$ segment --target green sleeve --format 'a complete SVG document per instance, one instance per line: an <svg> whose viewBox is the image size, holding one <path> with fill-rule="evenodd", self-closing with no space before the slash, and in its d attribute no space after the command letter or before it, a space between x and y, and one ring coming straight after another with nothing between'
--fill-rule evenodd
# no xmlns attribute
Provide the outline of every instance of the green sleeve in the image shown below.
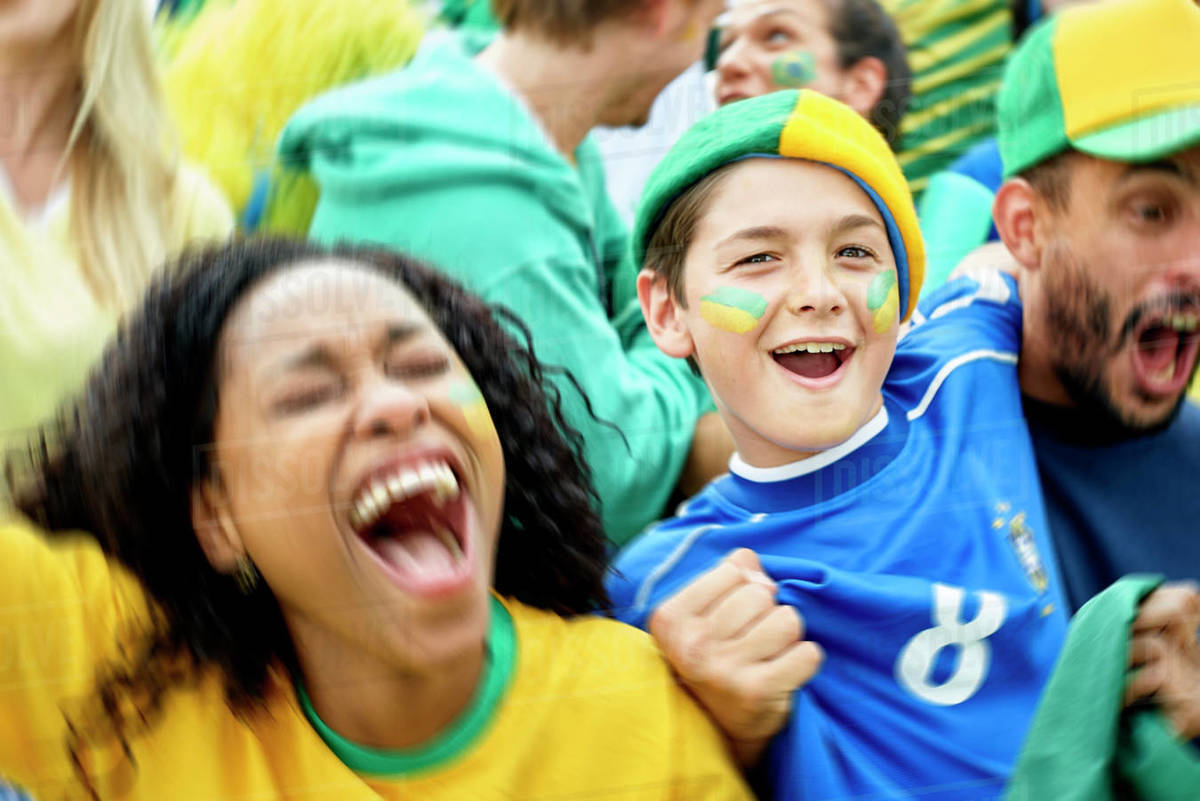
<svg viewBox="0 0 1200 801"><path fill-rule="evenodd" d="M930 180L918 206L918 216L926 247L927 266L922 291L927 294L943 285L952 271L964 257L987 240L992 221L993 193L972 178L955 172L941 172Z"/></svg>
<svg viewBox="0 0 1200 801"><path fill-rule="evenodd" d="M604 272L608 294L611 299L612 321L624 346L630 348L639 340L651 347L655 347L649 335L637 296L636 281L641 266L634 263L628 230L607 193L601 153L589 137L580 149L580 172L590 195L595 214L596 228L595 241ZM716 412L703 378L688 370L688 379L693 385L694 391L704 399L702 412Z"/></svg>
<svg viewBox="0 0 1200 801"><path fill-rule="evenodd" d="M559 377L567 418L583 434L585 456L592 469L608 537L620 545L661 515L689 450L698 414L709 402L684 362L661 354L646 335L634 336L624 345L600 298L600 277L593 256L592 234L561 219L535 188L513 180L480 180L424 184L415 191L377 192L360 199L326 185L310 234L324 241L343 239L377 242L429 260L492 303L509 307L530 327L539 360L568 368L590 400L597 417L619 427L620 433L589 416L577 392Z"/></svg>
<svg viewBox="0 0 1200 801"><path fill-rule="evenodd" d="M1160 584L1162 577L1134 574L1122 579L1084 605L1072 620L1067 641L1046 687L1005 796L1005 801L1052 799L1056 801L1116 801L1135 798L1147 801L1179 801L1193 797L1200 784L1200 751L1175 737L1157 707L1140 704L1123 710L1131 627L1141 601Z"/></svg>

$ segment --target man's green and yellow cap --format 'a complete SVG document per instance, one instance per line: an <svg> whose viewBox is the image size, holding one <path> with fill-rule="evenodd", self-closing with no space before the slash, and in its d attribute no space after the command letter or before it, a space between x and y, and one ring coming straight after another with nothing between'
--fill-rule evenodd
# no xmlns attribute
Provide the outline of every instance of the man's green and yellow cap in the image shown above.
<svg viewBox="0 0 1200 801"><path fill-rule="evenodd" d="M1127 162L1153 161L1200 142L1200 7L1195 0L1109 0L1105 2L1064 9L1032 30L1010 57L998 101L998 141L1007 178L1070 148L1105 159Z"/></svg>
<svg viewBox="0 0 1200 801"><path fill-rule="evenodd" d="M924 275L925 253L911 194L894 155L884 138L862 117L844 104L809 90L787 90L728 104L699 121L681 137L651 174L644 189L635 220L633 243L635 264L643 265L647 244L671 204L706 175L727 164L750 158L794 158L825 164L849 176L869 195L884 221L897 266L899 305L906 320L916 305ZM821 198L780 198L780 202L819 203Z"/></svg>

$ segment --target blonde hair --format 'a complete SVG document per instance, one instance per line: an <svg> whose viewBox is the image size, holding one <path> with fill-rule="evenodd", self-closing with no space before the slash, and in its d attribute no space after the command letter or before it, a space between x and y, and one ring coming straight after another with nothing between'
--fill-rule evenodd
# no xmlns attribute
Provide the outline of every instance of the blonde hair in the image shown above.
<svg viewBox="0 0 1200 801"><path fill-rule="evenodd" d="M71 176L70 225L82 271L100 302L124 308L140 294L154 268L166 257L170 232L170 201L178 171L178 160L158 80L149 16L142 0L83 0L77 16L77 55L80 66L80 102L65 153Z"/></svg>

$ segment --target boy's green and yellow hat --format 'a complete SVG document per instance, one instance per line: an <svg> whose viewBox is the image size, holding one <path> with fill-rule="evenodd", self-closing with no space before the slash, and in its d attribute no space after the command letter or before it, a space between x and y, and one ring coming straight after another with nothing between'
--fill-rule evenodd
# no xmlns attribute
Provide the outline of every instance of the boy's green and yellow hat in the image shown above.
<svg viewBox="0 0 1200 801"><path fill-rule="evenodd" d="M802 159L831 166L854 180L873 201L884 221L897 266L898 301L906 320L916 305L924 274L925 252L910 191L892 151L881 135L863 118L844 104L809 90L787 90L732 103L705 117L685 133L653 171L644 189L634 225L633 242L635 264L643 265L648 242L670 205L688 189L719 167L744 159L761 157ZM797 198L780 202L819 203L820 198Z"/></svg>
<svg viewBox="0 0 1200 801"><path fill-rule="evenodd" d="M1070 148L1098 157L1125 162L1153 161L1200 142L1200 7L1195 0L1109 0L1105 2L1064 9L1030 32L1010 57L998 101L998 139L1006 179Z"/></svg>

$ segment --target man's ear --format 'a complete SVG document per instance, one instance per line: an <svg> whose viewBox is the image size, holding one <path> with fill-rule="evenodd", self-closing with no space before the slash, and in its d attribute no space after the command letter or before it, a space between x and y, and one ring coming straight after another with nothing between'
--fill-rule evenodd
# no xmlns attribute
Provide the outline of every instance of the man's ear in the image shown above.
<svg viewBox="0 0 1200 801"><path fill-rule="evenodd" d="M214 476L203 480L194 485L191 492L190 508L193 527L200 545L212 567L220 573L232 573L235 569L238 559L246 553L234 522L226 492L219 478Z"/></svg>
<svg viewBox="0 0 1200 801"><path fill-rule="evenodd" d="M671 7L669 0L644 0L631 11L630 19L647 28L655 39L660 39L666 36L669 31L672 22Z"/></svg>
<svg viewBox="0 0 1200 801"><path fill-rule="evenodd" d="M887 68L879 58L872 56L866 56L854 63L846 72L843 79L843 101L861 115L869 119L871 110L880 102L886 89L888 78Z"/></svg>
<svg viewBox="0 0 1200 801"><path fill-rule="evenodd" d="M1037 213L1045 207L1037 201L1036 191L1024 178L1014 178L1005 182L997 192L993 205L993 219L1000 237L1008 251L1022 268L1034 270L1040 265L1041 247L1037 233Z"/></svg>
<svg viewBox="0 0 1200 801"><path fill-rule="evenodd" d="M683 317L683 309L671 290L665 276L646 267L637 276L637 292L642 311L651 337L662 352L676 358L686 358L694 354L694 344Z"/></svg>

